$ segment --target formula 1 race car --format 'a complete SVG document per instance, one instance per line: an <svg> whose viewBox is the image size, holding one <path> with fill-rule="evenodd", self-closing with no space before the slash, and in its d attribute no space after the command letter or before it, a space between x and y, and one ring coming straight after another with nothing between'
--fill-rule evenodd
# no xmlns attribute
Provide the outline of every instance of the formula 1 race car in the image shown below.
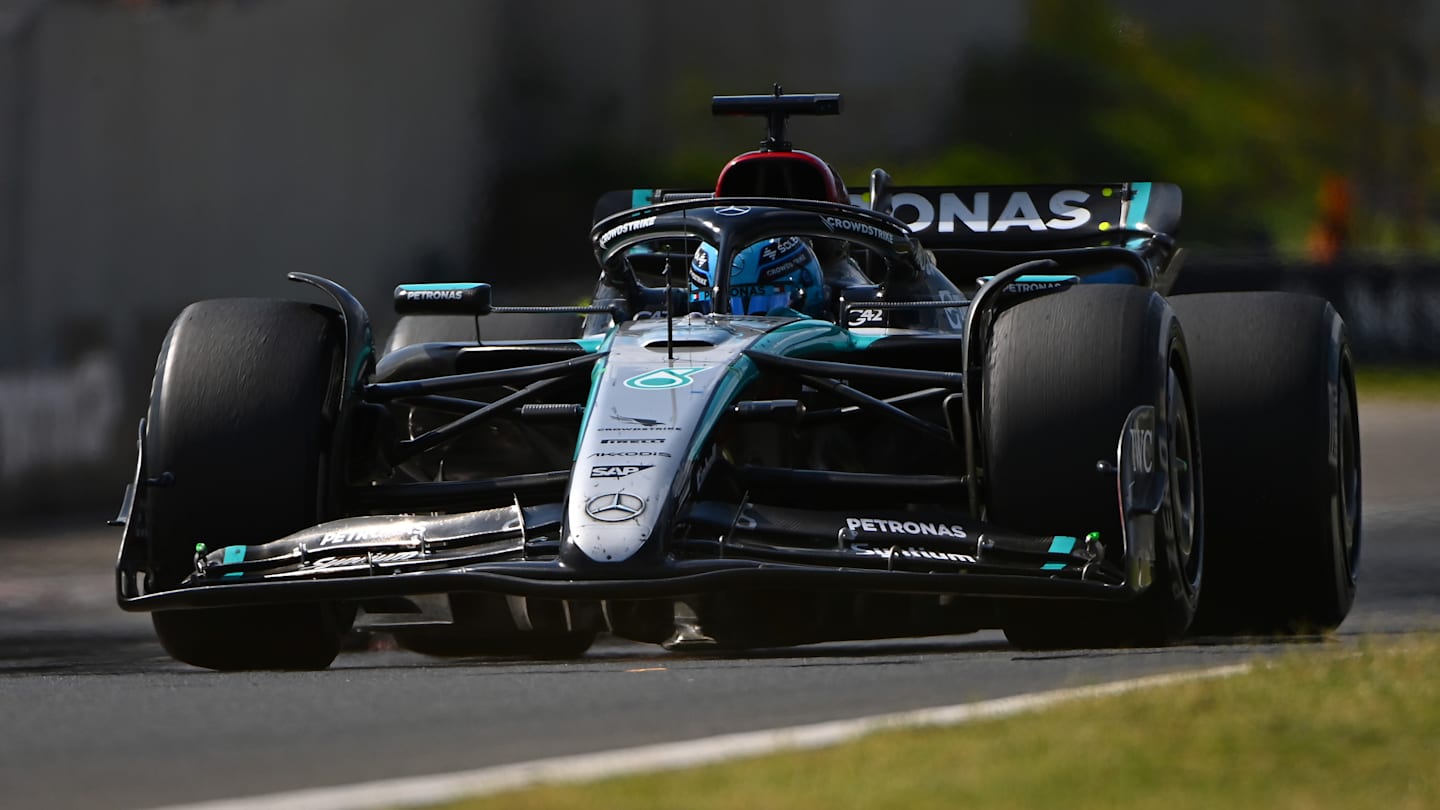
<svg viewBox="0 0 1440 810"><path fill-rule="evenodd" d="M215 669L327 667L352 627L386 630L405 648L437 655L578 656L600 632L668 647L737 649L832 640L958 633L998 627L1020 648L1164 644L1190 633L1307 632L1337 627L1352 605L1360 546L1360 466L1353 366L1343 323L1326 301L1287 294L1238 293L1167 297L1184 257L1175 240L1182 198L1176 186L1151 182L1003 187L897 187L878 169L867 188L849 189L827 163L785 141L788 116L839 113L839 95L775 95L715 97L715 113L765 116L765 146L729 162L713 191L626 190L602 196L590 237L601 275L589 306L503 307L486 283L400 285L393 296L400 322L377 353L365 308L334 281L291 273L326 294L332 305L261 299L202 300L180 313L160 350L133 483L126 491L116 587L123 609L151 612L159 639L175 659Z"/></svg>

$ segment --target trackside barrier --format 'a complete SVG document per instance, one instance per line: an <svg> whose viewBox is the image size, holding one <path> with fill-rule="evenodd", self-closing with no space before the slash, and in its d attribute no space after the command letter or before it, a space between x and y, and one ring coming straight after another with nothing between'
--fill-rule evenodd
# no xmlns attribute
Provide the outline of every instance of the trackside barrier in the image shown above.
<svg viewBox="0 0 1440 810"><path fill-rule="evenodd" d="M1383 365L1440 365L1440 261L1429 259L1403 263L1356 260L1327 266L1286 264L1272 259L1248 259L1192 255L1181 273L1174 293L1252 290L1288 291L1322 296L1330 301L1345 320L1356 357L1360 363Z"/></svg>

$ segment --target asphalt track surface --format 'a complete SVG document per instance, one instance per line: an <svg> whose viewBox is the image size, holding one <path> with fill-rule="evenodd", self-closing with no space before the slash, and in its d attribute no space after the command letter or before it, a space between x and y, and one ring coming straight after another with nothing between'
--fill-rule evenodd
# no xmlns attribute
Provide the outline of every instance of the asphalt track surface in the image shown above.
<svg viewBox="0 0 1440 810"><path fill-rule="evenodd" d="M721 657L678 656L644 645L604 642L578 662L439 660L395 650L346 651L328 672L212 674L172 662L153 639L147 618L114 608L111 566L116 535L73 520L0 529L0 808L136 808L469 769L547 757L913 709L1253 660L1258 656L1354 643L1361 635L1397 635L1440 628L1440 407L1423 404L1365 402L1361 408L1365 476L1365 548L1360 595L1351 617L1335 637L1283 643L1203 639L1172 648L1029 655L1010 649L998 633L916 640L816 645L766 653Z"/></svg>

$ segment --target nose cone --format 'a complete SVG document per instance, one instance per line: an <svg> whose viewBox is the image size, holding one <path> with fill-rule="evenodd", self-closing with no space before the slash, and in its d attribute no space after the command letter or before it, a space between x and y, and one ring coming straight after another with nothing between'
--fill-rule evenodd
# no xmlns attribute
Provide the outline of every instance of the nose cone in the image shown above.
<svg viewBox="0 0 1440 810"><path fill-rule="evenodd" d="M625 491L611 491L589 498L583 506L586 521L571 532L572 542L585 553L586 557L596 562L622 562L630 559L643 548L655 526L655 519L643 520L650 504L644 496Z"/></svg>
<svg viewBox="0 0 1440 810"><path fill-rule="evenodd" d="M595 387L573 469L566 510L566 530L562 560L577 566L653 562L664 557L663 543L653 541L670 530L676 499L685 493L703 437L736 386L726 383L727 371L745 345L744 334L686 318L668 326L663 320L632 322L619 329Z"/></svg>

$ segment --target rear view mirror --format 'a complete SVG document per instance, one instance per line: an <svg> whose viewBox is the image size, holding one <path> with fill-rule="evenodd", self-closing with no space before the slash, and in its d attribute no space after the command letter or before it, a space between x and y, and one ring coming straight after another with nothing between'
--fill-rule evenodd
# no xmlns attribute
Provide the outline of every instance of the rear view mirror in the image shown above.
<svg viewBox="0 0 1440 810"><path fill-rule="evenodd" d="M488 315L492 309L491 286L485 283L467 282L461 283L403 284L394 289L394 309L397 314L453 314L479 316Z"/></svg>

